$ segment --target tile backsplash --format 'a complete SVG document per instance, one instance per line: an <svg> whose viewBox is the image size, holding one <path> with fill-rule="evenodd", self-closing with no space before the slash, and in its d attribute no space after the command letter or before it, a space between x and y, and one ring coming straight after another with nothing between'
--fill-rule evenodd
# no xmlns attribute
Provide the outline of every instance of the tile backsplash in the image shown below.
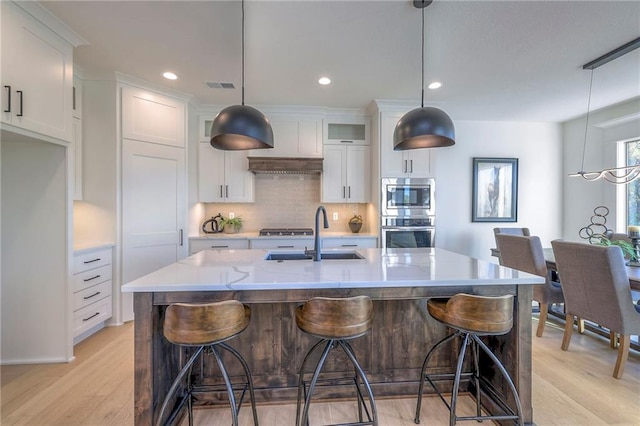
<svg viewBox="0 0 640 426"><path fill-rule="evenodd" d="M361 215L366 222L367 205L358 203L345 204L325 203L320 203L321 178L317 175L276 175L258 174L255 178L255 203L205 203L205 218L209 218L219 213L226 217L232 212L243 219L243 225L242 232L256 231L262 228L279 228L314 227L315 212L319 205L324 205L327 211L329 220L329 232L350 232L348 221L355 214ZM338 213L338 220L333 220L334 213ZM370 232L363 226L361 233Z"/></svg>

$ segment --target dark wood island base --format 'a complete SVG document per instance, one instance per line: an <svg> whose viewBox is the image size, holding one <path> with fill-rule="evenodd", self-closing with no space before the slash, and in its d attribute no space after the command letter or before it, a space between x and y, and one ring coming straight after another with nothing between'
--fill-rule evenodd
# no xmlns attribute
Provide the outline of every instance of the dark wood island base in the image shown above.
<svg viewBox="0 0 640 426"><path fill-rule="evenodd" d="M458 293L489 295L514 294L514 325L510 334L486 339L487 344L502 361L517 387L521 401L525 423L532 424L531 390L531 307L532 287L528 285L484 285L438 286L300 290L263 290L184 292L137 292L134 296L135 324L135 425L152 425L158 413L159 406L179 368L182 357L180 350L167 342L162 335L162 323L166 305L177 302L201 303L233 299L251 305L252 315L249 327L229 343L243 354L251 369L258 401L267 402L283 401L289 403L295 401L298 371L304 355L316 340L297 329L294 308L314 296L345 297L363 294L374 299L374 317L372 329L368 335L352 342L355 352L370 381L376 397L416 397L421 366L427 352L436 342L449 333L443 325L430 318L426 310L426 299L434 297L448 297ZM457 346L441 351L429 365L449 371L455 363ZM205 377L213 383L217 383L218 373L213 363L204 362L203 367ZM348 364L337 358L327 363L327 370L339 371ZM506 395L510 395L493 371L484 371L486 377L495 377L494 385ZM327 389L317 397L333 398L343 396L337 391ZM239 374L241 369L230 361L228 365L231 375ZM488 397L483 399L490 404L485 408L491 412L496 411ZM490 369L495 368L488 363L480 368ZM212 401L200 400L201 405Z"/></svg>

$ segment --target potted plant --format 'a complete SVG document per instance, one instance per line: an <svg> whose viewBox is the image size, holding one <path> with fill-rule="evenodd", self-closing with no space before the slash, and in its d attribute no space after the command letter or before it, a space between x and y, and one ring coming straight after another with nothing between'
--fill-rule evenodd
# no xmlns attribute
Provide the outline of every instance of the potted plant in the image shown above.
<svg viewBox="0 0 640 426"><path fill-rule="evenodd" d="M352 233L358 233L360 230L362 226L363 222L362 216L360 215L354 215L349 221L349 228L351 229Z"/></svg>
<svg viewBox="0 0 640 426"><path fill-rule="evenodd" d="M232 218L226 218L222 219L221 224L225 233L237 233L240 229L242 225L242 218L240 217L236 217Z"/></svg>
<svg viewBox="0 0 640 426"><path fill-rule="evenodd" d="M603 236L600 240L600 245L606 246L610 246L614 245L620 247L622 250L624 257L629 259L629 260L637 262L639 260L636 251L631 243L625 240L610 240Z"/></svg>

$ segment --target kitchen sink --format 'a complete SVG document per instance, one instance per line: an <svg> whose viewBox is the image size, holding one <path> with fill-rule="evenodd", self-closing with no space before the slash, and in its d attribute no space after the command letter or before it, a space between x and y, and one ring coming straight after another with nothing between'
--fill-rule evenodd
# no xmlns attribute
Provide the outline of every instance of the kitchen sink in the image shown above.
<svg viewBox="0 0 640 426"><path fill-rule="evenodd" d="M304 252L269 252L265 258L265 260L279 261L290 260L313 260L313 256L305 254ZM364 259L364 257L355 251L344 251L340 252L321 252L321 256L322 260L349 260Z"/></svg>

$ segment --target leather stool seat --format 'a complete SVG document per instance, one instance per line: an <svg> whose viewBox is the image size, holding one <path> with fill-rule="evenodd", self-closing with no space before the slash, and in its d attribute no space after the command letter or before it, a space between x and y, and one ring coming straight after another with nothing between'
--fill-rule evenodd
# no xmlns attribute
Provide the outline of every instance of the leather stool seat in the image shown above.
<svg viewBox="0 0 640 426"><path fill-rule="evenodd" d="M425 381L429 382L450 411L450 426L455 425L458 420L474 420L481 421L486 419L501 420L513 420L522 425L522 410L516 388L504 367L479 336L494 336L508 334L513 325L513 295L492 297L463 294L458 294L448 299L430 299L427 303L427 310L433 318L453 329L454 333L447 336L434 345L428 353L422 366L416 411L415 424L420 423L420 412ZM456 338L460 337L462 341L459 352L455 373L426 374L428 363L435 350ZM507 404L506 399L497 393L485 379L480 377L479 354L481 349L495 365L504 378L515 402L515 410ZM457 398L461 379L474 382L476 403L476 415L461 417L456 415ZM483 415L481 405L481 383L485 388L489 387L488 393L504 413L495 415ZM435 382L445 380L454 381L450 403L443 397ZM472 372L462 372L467 346L470 346L473 355Z"/></svg>
<svg viewBox="0 0 640 426"><path fill-rule="evenodd" d="M191 383L191 373L192 367L197 358L201 356L205 349L213 355L222 374L229 399L232 413L232 422L234 426L238 426L238 412L247 389L248 389L253 412L254 424L258 425L254 391L251 375L247 363L235 349L224 342L241 333L249 325L251 314L250 308L234 300L203 304L175 303L166 308L163 326L163 333L165 338L174 345L196 348L182 368L174 381L163 402L157 420L156 425L171 424L186 402L188 408L189 426L193 425L192 402L192 394L214 391L215 387ZM233 386L221 357L219 349L223 349L232 354L242 366L245 374L246 381L242 383L242 392L237 407ZM168 408L170 402L181 386L186 375L186 384L183 396L166 420L164 415Z"/></svg>
<svg viewBox="0 0 640 426"><path fill-rule="evenodd" d="M300 330L321 339L309 351L305 357L301 366L299 376L296 421L296 425L307 426L311 399L319 379L320 373L330 351L335 348L341 348L351 362L355 371L355 375L349 377L349 381L354 383L357 393L359 422L347 423L351 425L378 425L376 406L372 391L367 378L357 360L354 352L348 341L366 334L370 330L372 322L373 306L371 299L365 295L348 298L331 298L319 297L311 299L296 309L296 322ZM305 367L312 355L323 348L322 353L315 368L308 389L304 379ZM363 386L369 401L369 406L366 405L361 386ZM328 380L336 385L336 377ZM301 402L304 397L305 401L301 411ZM363 408L366 415L366 421L363 417Z"/></svg>

